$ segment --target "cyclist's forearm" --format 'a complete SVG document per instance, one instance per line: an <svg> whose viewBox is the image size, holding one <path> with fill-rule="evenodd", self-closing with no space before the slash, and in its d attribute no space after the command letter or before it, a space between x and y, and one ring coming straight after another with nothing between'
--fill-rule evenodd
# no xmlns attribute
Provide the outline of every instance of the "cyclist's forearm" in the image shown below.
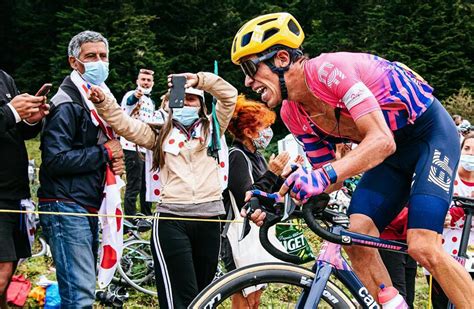
<svg viewBox="0 0 474 309"><path fill-rule="evenodd" d="M373 168L382 162L395 151L395 144L392 136L388 137L381 134L378 135L366 137L360 144L343 158L332 163L334 169L338 177L338 181L342 181L350 177L364 172Z"/></svg>

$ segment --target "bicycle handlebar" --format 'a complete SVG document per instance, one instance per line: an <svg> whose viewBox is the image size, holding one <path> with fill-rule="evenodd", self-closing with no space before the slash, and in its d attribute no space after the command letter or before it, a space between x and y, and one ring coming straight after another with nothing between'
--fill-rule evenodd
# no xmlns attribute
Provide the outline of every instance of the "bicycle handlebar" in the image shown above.
<svg viewBox="0 0 474 309"><path fill-rule="evenodd" d="M328 241L333 243L340 244L347 244L347 242L343 242L343 236L335 234L323 228L316 220L315 213L322 213L326 207L329 201L329 195L325 194L318 195L320 196L310 198L308 202L303 205L302 211L303 217L305 221L308 226L315 234Z"/></svg>
<svg viewBox="0 0 474 309"><path fill-rule="evenodd" d="M271 243L268 237L268 232L270 227L274 225L280 221L282 217L271 213L267 213L266 219L264 220L264 224L260 227L259 234L259 238L261 243L265 250L275 257L283 261L295 264L303 264L304 260L299 257L295 255L289 254L278 249Z"/></svg>
<svg viewBox="0 0 474 309"><path fill-rule="evenodd" d="M331 232L322 227L316 220L323 218L325 209L330 199L328 194L322 194L316 197L311 198L307 203L303 205L302 211L295 211L292 213L292 217L303 218L310 229L317 235L324 239L333 243L348 245L347 238L345 242L342 236ZM283 216L281 214L272 212L264 208L266 212L266 217L263 224L260 228L259 234L259 238L262 245L271 255L283 261L296 264L301 264L304 262L301 257L283 252L274 246L268 238L268 232L270 227L280 222ZM250 208L252 209L250 213L257 209L262 208L257 197L252 197L249 203Z"/></svg>
<svg viewBox="0 0 474 309"><path fill-rule="evenodd" d="M457 201L460 205L461 203L461 207L466 208L474 209L474 198L459 196L453 196L453 200L456 204Z"/></svg>

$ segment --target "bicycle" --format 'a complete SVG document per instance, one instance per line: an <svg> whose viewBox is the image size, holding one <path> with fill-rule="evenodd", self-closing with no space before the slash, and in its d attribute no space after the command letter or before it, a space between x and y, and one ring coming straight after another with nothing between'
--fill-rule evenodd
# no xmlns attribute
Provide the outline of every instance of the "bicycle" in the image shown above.
<svg viewBox="0 0 474 309"><path fill-rule="evenodd" d="M305 204L300 211L294 210L291 216L302 217L313 232L325 240L322 245L317 259L311 270L295 265L280 263L265 263L253 265L233 271L210 285L205 289L194 299L189 308L215 308L224 303L227 298L247 287L264 283L278 286L283 285L287 289L291 284L293 293L297 295L290 300L285 300L287 307L306 308L326 307L331 308L365 308L374 309L380 307L352 270L348 263L341 254L341 246L358 245L399 252L406 253L407 245L399 242L384 240L379 238L347 231L349 221L347 216L326 208L330 199L328 195L323 194ZM275 204L273 212L264 206L260 206L258 198L252 198L250 202L250 215L255 209L262 208L268 213L266 219L260 230L260 240L265 249L279 259L292 263L301 263L300 258L280 251L274 247L268 239L268 233L269 227L279 222L285 213L294 206ZM465 223L461 240L459 255L456 259L462 264L467 257L466 253L468 240L474 208L474 198L454 197L454 201L461 205L465 211ZM342 284L342 288L332 281L331 275ZM272 297L282 296L274 293ZM282 307L280 302L277 306Z"/></svg>
<svg viewBox="0 0 474 309"><path fill-rule="evenodd" d="M316 261L311 270L300 266L283 263L265 263L253 265L232 271L207 287L194 299L189 308L216 308L223 303L227 304L226 300L232 295L247 287L262 284L268 284L267 290L276 286L278 293L273 293L271 303L266 306L272 305L277 301L282 301L276 306L296 308L310 307L315 308L319 305L324 308L380 308L374 299L353 271L341 253L341 246L359 245L406 253L407 245L399 242L385 240L375 237L351 232L346 229L349 222L347 215L326 208L329 199L329 195L323 194L303 205L302 210L293 210L291 217L303 218L310 229L325 240L322 245ZM274 247L268 239L268 231L271 226L279 222L283 216L292 206L279 204L275 204L272 212L269 207L261 206L258 198L251 198L249 214L256 209L262 208L268 213L263 225L260 229L260 240L263 246L273 255L283 261L297 264L301 262L300 258L280 251ZM332 280L331 276L342 284L342 288ZM283 295L283 291L291 291L292 295Z"/></svg>
<svg viewBox="0 0 474 309"><path fill-rule="evenodd" d="M144 232L150 229L140 229L127 220L124 220L124 232L128 237L123 246L122 253L122 257L118 266L117 271L120 275L121 278L114 278L114 282L120 282L125 281L126 284L143 293L153 296L157 296L155 281L154 267L154 263L151 251L151 245L149 240L144 240L139 233Z"/></svg>

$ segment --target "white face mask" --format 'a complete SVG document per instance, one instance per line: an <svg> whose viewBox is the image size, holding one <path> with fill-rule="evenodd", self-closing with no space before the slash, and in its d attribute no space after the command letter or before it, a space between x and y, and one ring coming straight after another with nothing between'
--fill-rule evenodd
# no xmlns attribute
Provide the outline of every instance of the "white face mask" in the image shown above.
<svg viewBox="0 0 474 309"><path fill-rule="evenodd" d="M252 139L252 141L254 145L257 149L265 149L269 144L273 136L273 132L271 128L269 127L267 127L259 132L259 137Z"/></svg>
<svg viewBox="0 0 474 309"><path fill-rule="evenodd" d="M139 89L144 93L142 94L149 95L151 93L152 89L152 87L148 88L144 88L140 86L138 86L138 90Z"/></svg>
<svg viewBox="0 0 474 309"><path fill-rule="evenodd" d="M465 170L470 172L474 171L474 155L461 155L460 162L461 165Z"/></svg>

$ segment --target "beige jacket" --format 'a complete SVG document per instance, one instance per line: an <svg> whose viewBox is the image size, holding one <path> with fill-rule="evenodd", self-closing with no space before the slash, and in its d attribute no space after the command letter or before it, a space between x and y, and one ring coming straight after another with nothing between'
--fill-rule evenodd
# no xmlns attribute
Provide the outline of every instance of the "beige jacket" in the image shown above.
<svg viewBox="0 0 474 309"><path fill-rule="evenodd" d="M222 199L217 160L207 154L207 145L203 146L198 139L193 139L186 141L184 146L177 155L165 152L165 164L160 171L160 177L162 185L161 197L162 203L173 203L180 204L201 203L220 200ZM136 144L152 150L156 139L156 133L146 124L130 117L124 112L112 97L107 96L103 103L95 105L98 113L114 130L117 134ZM222 135L225 131L233 114L237 97L237 90L222 78L211 73L199 72L199 84L195 87L210 93L217 98L216 112Z"/></svg>

